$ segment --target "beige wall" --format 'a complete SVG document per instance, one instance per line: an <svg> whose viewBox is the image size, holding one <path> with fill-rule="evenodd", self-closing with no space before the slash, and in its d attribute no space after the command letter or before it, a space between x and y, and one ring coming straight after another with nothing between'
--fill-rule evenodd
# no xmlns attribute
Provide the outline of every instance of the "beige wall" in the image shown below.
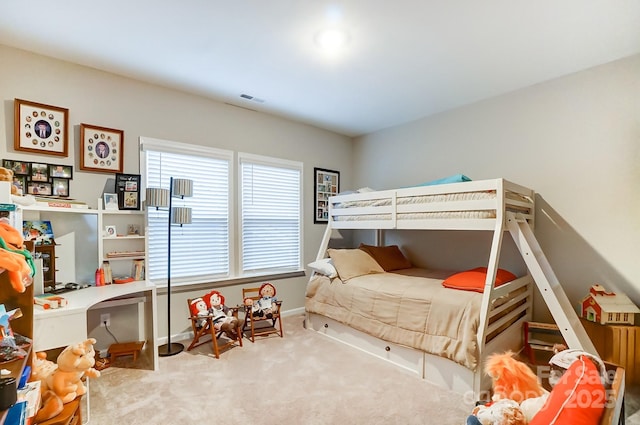
<svg viewBox="0 0 640 425"><path fill-rule="evenodd" d="M319 167L340 170L343 184L349 185L351 178L352 148L350 139L334 133L274 116L242 109L196 96L56 60L0 45L0 94L2 101L0 108L0 157L9 159L74 165L74 178L70 185L71 196L84 201L95 207L106 180L111 174L79 171L79 123L86 123L124 130L125 140L125 173L139 173L138 137L143 136L171 140L300 161L304 162L304 265L315 258L325 226L313 224L313 167ZM19 153L13 149L13 98L18 98L69 109L69 123L73 130L68 158ZM274 281L286 309L303 308L307 277ZM177 294L177 299L172 305L172 331L176 333L187 327L185 298L195 294ZM159 297L158 331L160 336L166 335L165 300L164 295ZM230 287L223 290L229 303L234 304L241 301L240 287Z"/></svg>
<svg viewBox="0 0 640 425"><path fill-rule="evenodd" d="M354 188L365 186L382 189L414 184L462 172L475 180L502 177L532 188L538 192L538 219L536 233L541 245L565 290L574 304L587 292L590 285L596 282L627 294L640 306L640 264L637 247L640 240L640 55L628 58L454 110L358 138L354 143ZM426 246L419 253L414 249L412 253L428 263L430 254L439 254ZM473 266L487 260L482 256L473 258L465 252L459 258L469 258ZM454 239L461 241L461 251L466 248L465 238L455 234ZM436 251L443 252L440 237ZM456 254L455 247L445 251Z"/></svg>

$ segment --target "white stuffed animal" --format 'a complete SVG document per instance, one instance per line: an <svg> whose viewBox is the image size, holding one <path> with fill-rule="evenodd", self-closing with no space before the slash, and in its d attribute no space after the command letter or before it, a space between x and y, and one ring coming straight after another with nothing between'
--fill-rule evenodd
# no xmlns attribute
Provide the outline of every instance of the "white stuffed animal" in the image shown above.
<svg viewBox="0 0 640 425"><path fill-rule="evenodd" d="M482 405L475 407L472 413L475 415L482 425L526 425L526 421L523 413L517 402L509 399L502 399L492 403L487 406Z"/></svg>

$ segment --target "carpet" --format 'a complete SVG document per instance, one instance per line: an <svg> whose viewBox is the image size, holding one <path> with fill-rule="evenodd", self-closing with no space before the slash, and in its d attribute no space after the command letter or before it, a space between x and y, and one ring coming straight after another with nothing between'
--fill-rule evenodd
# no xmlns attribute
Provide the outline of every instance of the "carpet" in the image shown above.
<svg viewBox="0 0 640 425"><path fill-rule="evenodd" d="M243 347L234 347L221 354L221 359L215 359L210 344L170 357L160 358L158 371L119 367L120 358L112 367L103 370L100 378L92 379L90 385L90 425L180 424L257 424L266 425L391 424L406 425L419 424L462 425L473 406L460 395L438 388L399 368L304 328L302 314L283 318L285 338L274 335L257 339L254 344L245 338Z"/></svg>

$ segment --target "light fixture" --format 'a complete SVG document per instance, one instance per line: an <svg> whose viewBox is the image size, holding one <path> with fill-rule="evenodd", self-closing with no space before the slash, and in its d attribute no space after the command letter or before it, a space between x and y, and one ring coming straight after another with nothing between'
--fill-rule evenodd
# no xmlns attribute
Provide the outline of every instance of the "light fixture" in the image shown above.
<svg viewBox="0 0 640 425"><path fill-rule="evenodd" d="M320 31L316 36L315 40L318 46L324 50L329 52L333 52L338 50L343 47L347 43L348 39L347 33L345 31L335 28L331 28Z"/></svg>
<svg viewBox="0 0 640 425"><path fill-rule="evenodd" d="M168 241L167 252L167 343L158 347L158 355L163 357L170 356L180 353L184 348L184 344L171 342L171 232L172 225L176 224L180 226L191 223L191 208L185 207L173 207L172 202L174 197L184 198L193 196L193 181L186 179L175 179L171 176L170 181L169 189L155 188L146 188L146 203L148 207L163 208L168 208L167 210L169 215L168 219L167 240Z"/></svg>

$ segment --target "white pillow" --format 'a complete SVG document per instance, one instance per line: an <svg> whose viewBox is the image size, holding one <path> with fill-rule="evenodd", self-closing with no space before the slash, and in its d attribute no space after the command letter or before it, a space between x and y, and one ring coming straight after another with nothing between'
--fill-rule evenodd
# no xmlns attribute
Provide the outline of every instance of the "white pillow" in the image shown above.
<svg viewBox="0 0 640 425"><path fill-rule="evenodd" d="M337 271L334 266L331 258L326 258L324 259L318 260L308 264L308 267L312 269L313 271L326 276L330 278L334 278L338 275Z"/></svg>

